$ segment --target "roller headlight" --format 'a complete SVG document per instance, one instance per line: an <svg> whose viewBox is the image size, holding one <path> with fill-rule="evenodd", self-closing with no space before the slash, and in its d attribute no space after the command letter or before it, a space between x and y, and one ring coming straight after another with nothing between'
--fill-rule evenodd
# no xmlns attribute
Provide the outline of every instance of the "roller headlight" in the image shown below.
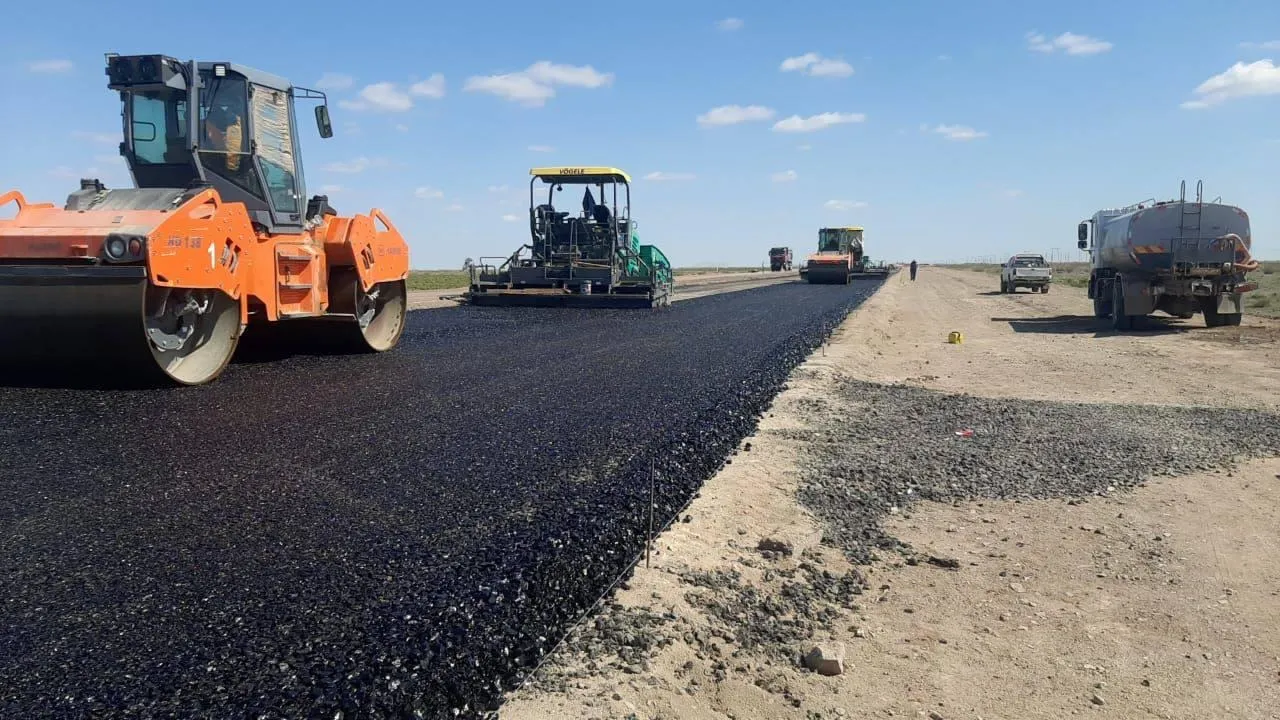
<svg viewBox="0 0 1280 720"><path fill-rule="evenodd" d="M103 254L106 261L111 262L130 262L142 259L145 249L145 237L120 234L112 234L107 236L103 246Z"/></svg>
<svg viewBox="0 0 1280 720"><path fill-rule="evenodd" d="M127 242L122 238L117 236L109 238L106 243L106 251L109 258L115 260L120 260L124 258L128 250Z"/></svg>

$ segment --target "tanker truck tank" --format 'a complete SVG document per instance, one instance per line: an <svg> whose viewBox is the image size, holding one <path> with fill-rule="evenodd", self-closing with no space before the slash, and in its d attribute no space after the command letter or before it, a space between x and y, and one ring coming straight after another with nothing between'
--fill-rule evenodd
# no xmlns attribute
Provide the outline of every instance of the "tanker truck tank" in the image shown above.
<svg viewBox="0 0 1280 720"><path fill-rule="evenodd" d="M1235 251L1228 243L1216 242L1217 238L1233 234L1241 239L1247 248L1251 245L1250 224L1247 214L1237 206L1215 203L1202 203L1198 211L1179 201L1170 201L1107 218L1099 218L1096 251L1100 253L1103 264L1120 272L1140 271L1172 274L1175 269L1193 275L1216 275L1221 273L1223 264L1234 261ZM1196 237L1188 235L1186 227L1198 217L1200 231Z"/></svg>
<svg viewBox="0 0 1280 720"><path fill-rule="evenodd" d="M1122 208L1101 210L1078 226L1078 248L1091 252L1092 264L1087 296L1093 300L1095 318L1111 318L1114 330L1130 330L1134 319L1158 310L1184 320L1201 311L1208 327L1240 324L1244 293L1257 288L1245 275L1259 266L1251 255L1251 229L1248 214L1236 205L1203 201L1203 184L1198 184L1195 201L1186 200L1184 181L1179 200L1141 203Z"/></svg>

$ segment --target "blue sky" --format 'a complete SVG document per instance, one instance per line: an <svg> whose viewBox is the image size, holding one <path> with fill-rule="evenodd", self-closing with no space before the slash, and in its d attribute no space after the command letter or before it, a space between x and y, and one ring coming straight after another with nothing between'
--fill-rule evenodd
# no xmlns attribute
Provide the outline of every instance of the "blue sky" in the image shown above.
<svg viewBox="0 0 1280 720"><path fill-rule="evenodd" d="M465 257L507 255L527 237L528 168L538 165L614 165L633 174L632 207L644 241L659 245L675 265L760 264L773 244L809 251L820 225L863 224L872 257L942 261L1034 250L1074 255L1075 224L1101 207L1176 196L1180 179L1205 180L1206 194L1245 207L1253 221L1255 256L1280 258L1280 66L1280 2L1236 2L1073 2L707 2L567 3L489 2L483 4L316 0L304 6L257 4L251 14L204 9L128 12L106 3L20 4L6 11L11 32L0 52L0 175L0 187L20 187L30 199L62 202L81 175L99 175L109 186L129 184L114 144L119 133L118 99L105 87L102 53L162 52L182 58L237 61L328 92L336 135L323 141L309 122L302 132L309 193L324 191L343 214L381 206L410 240L414 268L458 267Z"/></svg>

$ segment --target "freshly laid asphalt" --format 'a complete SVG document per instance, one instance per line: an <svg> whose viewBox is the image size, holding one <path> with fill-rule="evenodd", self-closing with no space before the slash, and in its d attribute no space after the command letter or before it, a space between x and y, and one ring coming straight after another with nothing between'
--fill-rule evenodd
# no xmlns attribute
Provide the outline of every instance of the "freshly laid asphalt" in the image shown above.
<svg viewBox="0 0 1280 720"><path fill-rule="evenodd" d="M791 371L877 284L863 279L847 287L790 283L688 300L661 311L455 308L414 312L398 349L376 356L241 358L213 385L177 390L103 390L17 387L14 377L0 384L0 717L343 717L465 717L494 706L643 549L651 465L656 468L657 525L666 524L725 460Z"/></svg>

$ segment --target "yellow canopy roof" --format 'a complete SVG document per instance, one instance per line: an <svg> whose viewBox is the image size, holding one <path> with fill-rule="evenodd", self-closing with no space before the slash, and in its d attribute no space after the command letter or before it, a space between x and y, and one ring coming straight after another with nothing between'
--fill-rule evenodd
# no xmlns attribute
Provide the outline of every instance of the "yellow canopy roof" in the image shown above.
<svg viewBox="0 0 1280 720"><path fill-rule="evenodd" d="M617 168L598 166L583 166L581 167L546 167L534 168L530 169L530 175L541 178L548 183L568 183L591 184L620 180L630 185L631 179L627 173Z"/></svg>

